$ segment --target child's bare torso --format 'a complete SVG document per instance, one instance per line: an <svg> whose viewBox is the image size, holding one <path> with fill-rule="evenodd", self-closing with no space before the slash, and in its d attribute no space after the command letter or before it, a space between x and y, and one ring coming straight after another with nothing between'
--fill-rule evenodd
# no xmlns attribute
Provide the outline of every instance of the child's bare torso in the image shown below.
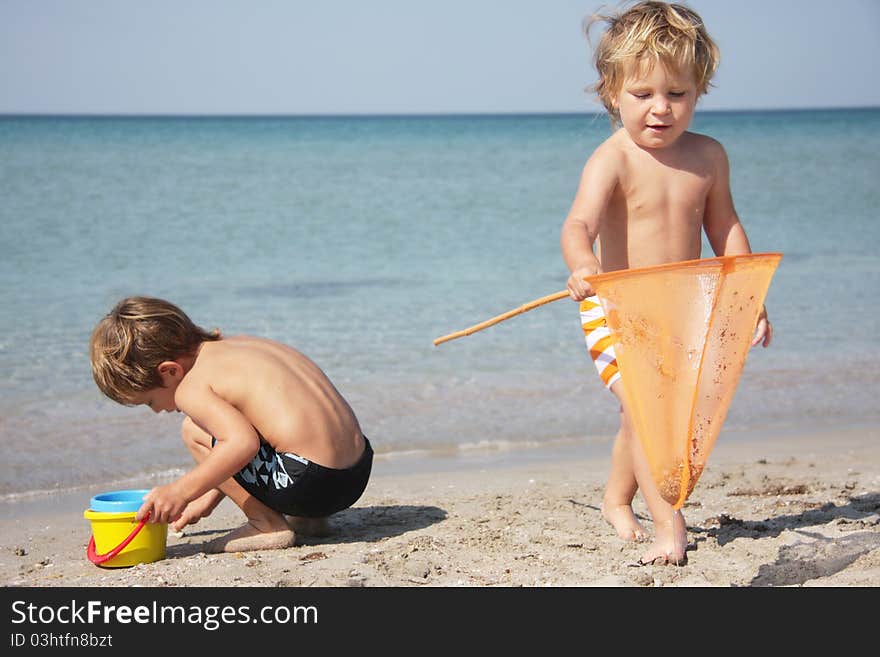
<svg viewBox="0 0 880 657"><path fill-rule="evenodd" d="M700 135L685 132L673 147L660 150L643 149L634 144L622 128L606 142L605 146L616 150L614 160L618 168L618 183L611 196L598 238L598 254L604 272L700 258L701 254L702 230L707 198L714 179L714 165L707 148L711 140Z"/></svg>
<svg viewBox="0 0 880 657"><path fill-rule="evenodd" d="M204 342L190 374L208 382L214 393L228 402L244 415L262 437L279 452L291 452L330 468L347 468L357 462L363 452L364 441L355 413L320 368L306 356L291 347L272 341L249 336L234 336L215 342Z"/></svg>

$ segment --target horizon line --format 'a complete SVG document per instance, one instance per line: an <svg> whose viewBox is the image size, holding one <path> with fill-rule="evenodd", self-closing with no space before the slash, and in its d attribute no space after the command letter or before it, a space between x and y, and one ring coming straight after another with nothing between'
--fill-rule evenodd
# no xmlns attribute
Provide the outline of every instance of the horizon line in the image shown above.
<svg viewBox="0 0 880 657"><path fill-rule="evenodd" d="M403 112L323 113L227 113L223 112L211 113L192 113L160 112L154 113L124 112L120 113L102 112L0 112L0 118L450 118L570 116L607 116L605 111L567 111L456 112ZM727 109L717 108L697 109L697 113L754 113L827 111L880 110L880 105L855 105L845 106L788 107Z"/></svg>

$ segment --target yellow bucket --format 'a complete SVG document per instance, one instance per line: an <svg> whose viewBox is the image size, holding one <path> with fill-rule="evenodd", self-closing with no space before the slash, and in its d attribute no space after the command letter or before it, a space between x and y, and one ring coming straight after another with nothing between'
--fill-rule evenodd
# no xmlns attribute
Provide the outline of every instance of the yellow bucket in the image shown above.
<svg viewBox="0 0 880 657"><path fill-rule="evenodd" d="M126 567L160 560L165 557L167 534L167 523L148 523L135 521L136 510L115 512L99 511L91 508L84 511L84 518L91 522L92 534L87 550L87 558L100 567ZM98 496L92 500L92 507L105 508L120 504L118 498L129 497L136 491L121 491ZM137 501L125 501L130 509ZM109 497L113 501L109 503L104 500ZM139 491L141 499L144 491Z"/></svg>

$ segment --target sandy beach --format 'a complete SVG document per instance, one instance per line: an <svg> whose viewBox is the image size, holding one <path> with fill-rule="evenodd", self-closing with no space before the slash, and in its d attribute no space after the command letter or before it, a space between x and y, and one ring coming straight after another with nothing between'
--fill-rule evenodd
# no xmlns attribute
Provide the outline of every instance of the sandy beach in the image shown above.
<svg viewBox="0 0 880 657"><path fill-rule="evenodd" d="M209 555L200 551L201 544L241 524L243 516L226 500L212 515L180 536L169 533L166 559L129 568L105 569L91 564L84 555L91 527L81 516L91 493L84 492L46 501L8 503L3 515L0 581L4 586L41 587L219 586L246 587L544 587L599 586L608 587L879 586L880 572L880 431L873 428L811 435L804 433L719 441L696 488L684 507L688 530L688 560L685 566L638 566L637 561L645 546L620 540L598 511L609 458L579 458L576 446L552 459L526 455L514 462L462 461L445 470L442 462L408 475L405 468L378 457L371 482L363 498L352 508L332 517L330 537L299 537L296 547L283 550ZM637 497L635 511L650 530L643 502Z"/></svg>

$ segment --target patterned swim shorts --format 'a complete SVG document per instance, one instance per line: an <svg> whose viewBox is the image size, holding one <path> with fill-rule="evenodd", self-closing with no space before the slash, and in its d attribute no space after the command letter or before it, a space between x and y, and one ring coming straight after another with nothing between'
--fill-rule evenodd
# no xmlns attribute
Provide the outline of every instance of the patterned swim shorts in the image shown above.
<svg viewBox="0 0 880 657"><path fill-rule="evenodd" d="M580 313L581 323L589 353L605 386L609 388L620 379L620 375L615 355L611 333L607 326L606 320L602 306L597 296L591 296L583 300L580 304Z"/></svg>

